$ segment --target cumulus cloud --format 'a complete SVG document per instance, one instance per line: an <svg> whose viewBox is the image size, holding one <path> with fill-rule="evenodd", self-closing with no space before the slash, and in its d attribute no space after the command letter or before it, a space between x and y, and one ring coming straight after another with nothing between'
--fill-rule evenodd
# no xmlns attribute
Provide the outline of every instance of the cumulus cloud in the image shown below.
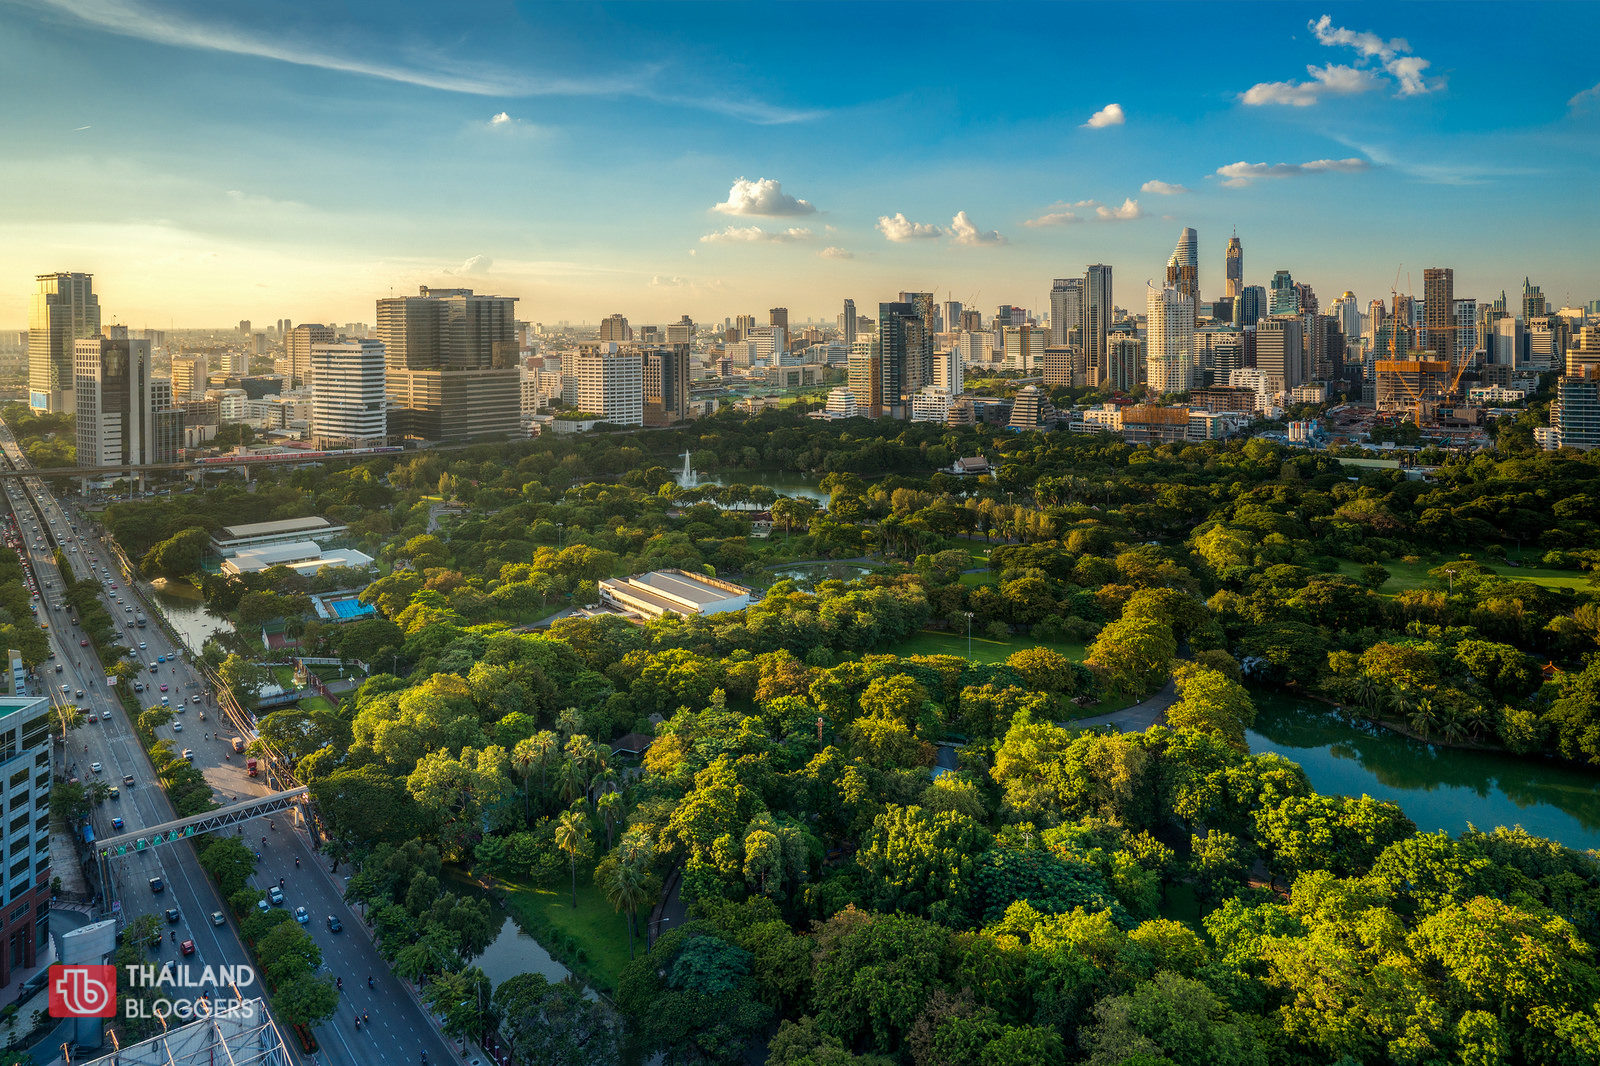
<svg viewBox="0 0 1600 1066"><path fill-rule="evenodd" d="M733 183L726 201L715 205L712 209L723 214L770 217L792 216L812 214L817 210L811 202L783 193L779 180L762 178L754 181L741 177Z"/></svg>
<svg viewBox="0 0 1600 1066"><path fill-rule="evenodd" d="M1032 228L1038 228L1076 224L1084 220L1073 211L1053 211L1032 219L1024 220L1024 226Z"/></svg>
<svg viewBox="0 0 1600 1066"><path fill-rule="evenodd" d="M893 216L880 216L875 227L891 242L903 242L920 239L932 239L942 235L942 228L936 224L909 221L903 213L897 213Z"/></svg>
<svg viewBox="0 0 1600 1066"><path fill-rule="evenodd" d="M1398 96L1422 95L1435 90L1443 83L1428 83L1423 73L1431 62L1413 54L1410 44L1403 38L1386 39L1369 31L1354 31L1333 25L1331 16L1325 15L1308 25L1320 43L1327 47L1348 47L1357 53L1359 65L1329 64L1323 67L1308 66L1309 81L1279 81L1258 83L1241 95L1240 100L1248 106L1274 105L1304 107L1315 104L1325 97L1363 93L1388 84L1379 72L1389 74Z"/></svg>
<svg viewBox="0 0 1600 1066"><path fill-rule="evenodd" d="M700 238L701 243L782 243L809 240L814 235L809 228L793 227L778 231L768 231L758 226L740 227L729 226L723 230L705 235Z"/></svg>
<svg viewBox="0 0 1600 1066"><path fill-rule="evenodd" d="M1109 221L1132 220L1142 217L1142 213L1137 201L1131 198L1127 198L1120 207L1111 207L1104 205L1100 205L1095 208L1098 219Z"/></svg>
<svg viewBox="0 0 1600 1066"><path fill-rule="evenodd" d="M1367 160L1359 158L1313 160L1303 163L1250 163L1241 161L1218 168L1216 174L1224 179L1223 185L1230 187L1243 187L1261 179L1275 179L1329 172L1356 172L1370 169L1371 164Z"/></svg>
<svg viewBox="0 0 1600 1066"><path fill-rule="evenodd" d="M1093 114L1083 126L1089 128L1102 128L1125 124L1125 114L1120 104L1111 103Z"/></svg>
<svg viewBox="0 0 1600 1066"><path fill-rule="evenodd" d="M855 253L841 247L835 246L830 246L823 249L818 253L820 257L830 259L851 259L855 258Z"/></svg>
<svg viewBox="0 0 1600 1066"><path fill-rule="evenodd" d="M445 273L451 275L476 275L488 273L493 264L493 260L488 256L479 254L472 256L453 269L446 269Z"/></svg>
<svg viewBox="0 0 1600 1066"><path fill-rule="evenodd" d="M1568 107L1575 112L1587 111L1593 109L1600 104L1600 82L1594 86L1574 95L1568 102Z"/></svg>
<svg viewBox="0 0 1600 1066"><path fill-rule="evenodd" d="M501 126L510 124L513 121L507 112L503 111L493 115L489 121L489 125L494 126Z"/></svg>
<svg viewBox="0 0 1600 1066"><path fill-rule="evenodd" d="M1151 180L1144 183L1141 187L1142 192L1166 196L1179 195L1189 191L1185 186L1157 180Z"/></svg>
<svg viewBox="0 0 1600 1066"><path fill-rule="evenodd" d="M971 220L966 211L959 211L953 218L949 231L955 244L966 245L997 244L1006 243L1006 238L996 231L991 230L987 231L980 230Z"/></svg>

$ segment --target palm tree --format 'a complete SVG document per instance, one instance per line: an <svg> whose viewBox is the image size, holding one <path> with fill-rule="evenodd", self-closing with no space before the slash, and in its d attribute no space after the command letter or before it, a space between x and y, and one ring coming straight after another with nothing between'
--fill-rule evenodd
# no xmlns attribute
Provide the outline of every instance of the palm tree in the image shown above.
<svg viewBox="0 0 1600 1066"><path fill-rule="evenodd" d="M1409 720L1411 726L1424 740L1428 739L1432 729L1437 726L1439 718L1437 710L1431 699L1425 697L1417 700Z"/></svg>
<svg viewBox="0 0 1600 1066"><path fill-rule="evenodd" d="M543 730L527 740L533 765L540 771L541 793L545 791L547 770L555 759L558 750L557 737L552 731Z"/></svg>
<svg viewBox="0 0 1600 1066"><path fill-rule="evenodd" d="M572 884L572 906L576 911L576 863L579 853L585 849L589 836L589 826L587 820L580 811L568 809L560 815L554 836L555 843L559 849L568 855L571 868Z"/></svg>
<svg viewBox="0 0 1600 1066"><path fill-rule="evenodd" d="M84 713L74 704L61 704L56 706L55 711L62 730L62 741L65 745L67 734L70 730L78 728L84 721Z"/></svg>
<svg viewBox="0 0 1600 1066"><path fill-rule="evenodd" d="M602 886L608 900L618 912L626 912L629 936L630 960L634 955L637 908L650 897L648 854L638 851L618 852L610 865Z"/></svg>
<svg viewBox="0 0 1600 1066"><path fill-rule="evenodd" d="M612 836L615 825L620 822L623 815L623 801L620 793L613 791L608 791L601 794L596 801L596 808L603 821L607 834L607 849L612 848Z"/></svg>

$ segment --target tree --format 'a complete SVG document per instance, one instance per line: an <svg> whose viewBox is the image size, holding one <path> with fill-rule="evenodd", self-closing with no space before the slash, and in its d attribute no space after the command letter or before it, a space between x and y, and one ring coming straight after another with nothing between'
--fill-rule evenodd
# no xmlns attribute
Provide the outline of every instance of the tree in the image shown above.
<svg viewBox="0 0 1600 1066"><path fill-rule="evenodd" d="M199 859L202 866L216 879L224 897L230 897L246 886L248 879L255 871L256 859L252 851L237 836L223 836L216 839L201 852Z"/></svg>
<svg viewBox="0 0 1600 1066"><path fill-rule="evenodd" d="M569 981L552 983L540 974L522 973L508 979L493 991L493 1008L498 1020L498 1033L520 1063L538 1063L544 1066L616 1066L621 1062L619 1032L611 1011L603 1003L587 998L579 984Z"/></svg>
<svg viewBox="0 0 1600 1066"><path fill-rule="evenodd" d="M1237 682L1214 670L1190 664L1182 664L1173 673L1179 698L1167 711L1167 722L1174 729L1192 729L1218 736L1237 750L1248 751L1244 731L1254 723L1255 709L1248 691Z"/></svg>
<svg viewBox="0 0 1600 1066"><path fill-rule="evenodd" d="M576 867L579 856L586 852L589 842L589 825L586 817L579 811L570 809L563 812L559 816L554 838L557 846L568 857L572 875L572 906L576 910Z"/></svg>
<svg viewBox="0 0 1600 1066"><path fill-rule="evenodd" d="M483 971L476 966L458 971L441 973L430 984L424 993L424 1000L431 1010L443 1018L443 1027L447 1035L457 1039L464 1039L482 1033L491 1002L493 988Z"/></svg>
<svg viewBox="0 0 1600 1066"><path fill-rule="evenodd" d="M205 528L192 527L181 531L155 545L145 555L141 561L141 568L147 573L179 578L195 573L199 568L202 560L210 551L210 534Z"/></svg>
<svg viewBox="0 0 1600 1066"><path fill-rule="evenodd" d="M332 1017L338 1007L339 995L331 979L306 973L281 982L272 996L273 1009L286 1021L294 1025L312 1027Z"/></svg>
<svg viewBox="0 0 1600 1066"><path fill-rule="evenodd" d="M1161 621L1146 617L1120 619L1105 626L1091 647L1086 664L1103 676L1110 687L1133 695L1144 696L1164 683L1177 649L1171 628Z"/></svg>
<svg viewBox="0 0 1600 1066"><path fill-rule="evenodd" d="M634 943L638 908L653 897L657 888L651 869L653 850L643 832L631 831L624 835L622 844L605 858L596 869L595 879L616 911L626 914L629 939L630 959L634 958Z"/></svg>
<svg viewBox="0 0 1600 1066"><path fill-rule="evenodd" d="M1093 1023L1086 1027L1084 1042L1091 1051L1087 1066L1122 1066L1135 1063L1170 1064L1174 1066L1209 1066L1218 1062L1243 1066L1266 1066L1267 1050L1249 1025L1236 1020L1206 984L1168 972L1160 972L1127 994L1105 998L1095 1006Z"/></svg>
<svg viewBox="0 0 1600 1066"><path fill-rule="evenodd" d="M613 791L606 791L596 798L596 812L602 820L606 831L607 841L607 850L611 850L613 830L624 816L624 803L620 793Z"/></svg>
<svg viewBox="0 0 1600 1066"><path fill-rule="evenodd" d="M920 807L891 806L875 818L872 830L855 859L866 875L866 901L874 908L923 914L946 924L969 910L978 857L993 839L991 834L971 818L951 811L932 813Z"/></svg>

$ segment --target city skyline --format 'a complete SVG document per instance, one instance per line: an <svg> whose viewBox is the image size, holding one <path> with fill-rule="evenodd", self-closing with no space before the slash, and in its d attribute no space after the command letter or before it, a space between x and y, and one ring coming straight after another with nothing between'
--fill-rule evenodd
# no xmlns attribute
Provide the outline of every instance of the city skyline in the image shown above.
<svg viewBox="0 0 1600 1066"><path fill-rule="evenodd" d="M0 326L22 328L34 276L55 270L94 273L107 321L137 327L220 326L237 320L372 321L376 300L429 286L469 287L517 298L519 319L594 323L619 310L634 321L714 320L786 305L791 321L831 320L846 296L864 309L911 288L982 309L1006 302L1045 311L1052 279L1110 263L1123 281L1117 303L1138 310L1137 285L1160 277L1183 228L1198 231L1200 298L1222 296L1224 244L1236 229L1247 254L1245 284L1264 285L1282 268L1329 299L1349 289L1364 303L1396 286L1421 299L1425 266L1451 266L1457 294L1487 298L1531 275L1556 307L1600 298L1600 271L1577 236L1600 225L1589 176L1600 152L1600 66L1578 49L1542 49L1599 5L1479 6L1448 35L1431 8L1364 5L1217 6L1218 49L1198 48L1187 34L1142 33L1136 65L1116 49L1083 50L1069 81L1038 65L935 62L946 48L983 56L1017 35L1116 34L1194 9L1172 5L1008 7L1012 18L988 19L994 8L948 6L927 26L892 5L747 8L734 30L720 8L698 5L607 9L530 6L453 10L346 7L341 23L292 6L216 14L197 5L0 4L0 49L18 146L0 166L14 195L0 210ZM894 30L908 46L892 55L839 45ZM129 58L165 77L127 84ZM774 62L773 43L810 62Z"/></svg>

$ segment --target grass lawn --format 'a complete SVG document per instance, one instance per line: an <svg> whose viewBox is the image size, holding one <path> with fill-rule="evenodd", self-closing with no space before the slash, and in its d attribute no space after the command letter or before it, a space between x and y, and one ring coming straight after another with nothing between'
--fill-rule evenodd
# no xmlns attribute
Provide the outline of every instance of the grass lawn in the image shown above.
<svg viewBox="0 0 1600 1066"><path fill-rule="evenodd" d="M997 583L997 579L994 574L987 572L980 573L963 573L958 576L958 583L967 587L978 587L984 585L992 585Z"/></svg>
<svg viewBox="0 0 1600 1066"><path fill-rule="evenodd" d="M1500 576L1511 580L1528 581L1548 588L1585 589L1590 587L1585 573L1528 566L1511 567L1498 560L1484 558L1478 560ZM1379 591L1383 594L1392 596L1400 592L1423 587L1438 587L1428 571L1451 562L1453 557L1442 556L1410 563L1397 560L1386 561L1381 564L1392 574ZM1360 580L1361 564L1348 560L1339 560L1339 573Z"/></svg>
<svg viewBox="0 0 1600 1066"><path fill-rule="evenodd" d="M580 870L578 878L578 908L573 909L570 881L565 881L559 888L543 888L501 881L505 904L523 929L538 940L542 929L553 928L576 942L588 958L588 968L607 986L614 989L629 959L626 918L613 909L589 876ZM646 913L641 910L640 929L642 934Z"/></svg>
<svg viewBox="0 0 1600 1066"><path fill-rule="evenodd" d="M286 691L294 689L294 670L292 666L283 664L269 666L271 674L278 685Z"/></svg>
<svg viewBox="0 0 1600 1066"><path fill-rule="evenodd" d="M1014 636L1002 641L974 633L971 639L972 661L982 663L1000 663L1017 651L1036 646L1050 648L1075 661L1082 661L1087 651L1082 643L1040 641L1021 636ZM965 634L924 630L914 634L901 643L895 650L898 655L946 655L967 656L968 643Z"/></svg>
<svg viewBox="0 0 1600 1066"><path fill-rule="evenodd" d="M299 707L306 711L335 711L334 705L324 697L315 695L299 700Z"/></svg>
<svg viewBox="0 0 1600 1066"><path fill-rule="evenodd" d="M1067 721L1096 717L1125 709L1143 701L1144 697L1113 691L1098 703L1084 708L1072 703L1064 705L1062 713Z"/></svg>

